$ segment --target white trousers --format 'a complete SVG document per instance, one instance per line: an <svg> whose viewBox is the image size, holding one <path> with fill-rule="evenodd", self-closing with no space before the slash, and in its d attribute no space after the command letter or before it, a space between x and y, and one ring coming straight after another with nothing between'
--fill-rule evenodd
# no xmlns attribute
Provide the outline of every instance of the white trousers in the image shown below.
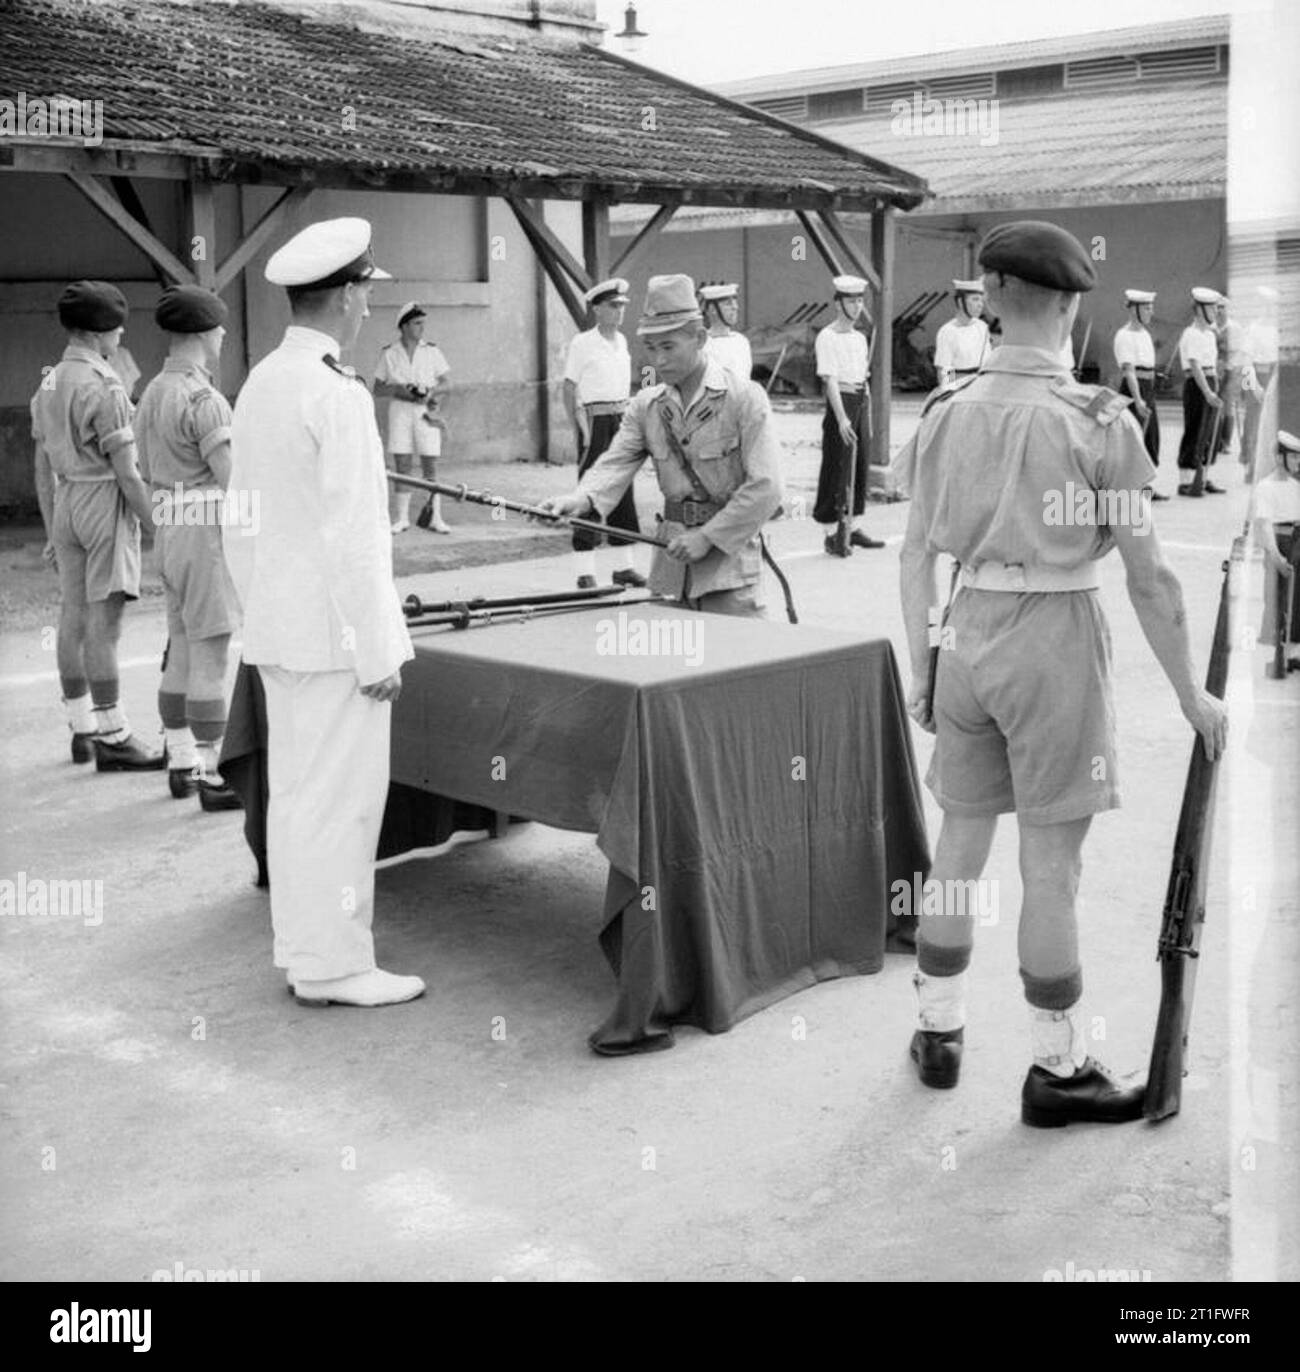
<svg viewBox="0 0 1300 1372"><path fill-rule="evenodd" d="M326 980L368 971L375 967L373 940L374 864L389 782L391 706L361 695L354 672L341 671L302 673L263 665L258 669L265 689L268 730L268 790L267 840L275 966L286 969L292 980Z"/></svg>

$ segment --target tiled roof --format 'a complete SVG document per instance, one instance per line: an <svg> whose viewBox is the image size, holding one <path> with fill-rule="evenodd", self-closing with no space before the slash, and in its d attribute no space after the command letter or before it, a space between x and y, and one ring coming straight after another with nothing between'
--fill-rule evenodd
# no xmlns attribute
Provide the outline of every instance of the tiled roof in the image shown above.
<svg viewBox="0 0 1300 1372"><path fill-rule="evenodd" d="M1126 91L1091 92L998 103L997 143L982 147L979 134L903 136L892 132L889 114L835 123L836 137L869 153L899 160L927 180L934 195L920 213L928 215L1226 196L1228 91L1224 82L1209 80ZM719 211L679 211L676 227L721 227L727 220ZM618 221L642 217L628 210L615 213Z"/></svg>
<svg viewBox="0 0 1300 1372"><path fill-rule="evenodd" d="M585 44L538 37L461 33L419 25L402 34L359 27L345 7L314 13L215 0L4 0L0 7L0 94L104 101L104 150L121 144L203 160L208 175L224 179L501 192L576 198L595 185L622 199L656 201L679 196L700 203L867 207L876 196L907 208L924 198L925 184L908 173Z"/></svg>
<svg viewBox="0 0 1300 1372"><path fill-rule="evenodd" d="M731 97L745 101L915 79L920 73L930 78L964 73L1004 70L1186 47L1228 43L1230 22L1227 14L1047 38L929 53L782 73L720 84L719 89Z"/></svg>

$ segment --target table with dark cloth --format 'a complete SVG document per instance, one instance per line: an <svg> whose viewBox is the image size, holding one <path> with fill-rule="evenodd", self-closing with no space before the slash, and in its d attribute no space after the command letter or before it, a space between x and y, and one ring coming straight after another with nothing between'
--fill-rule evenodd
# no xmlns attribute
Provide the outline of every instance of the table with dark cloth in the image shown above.
<svg viewBox="0 0 1300 1372"><path fill-rule="evenodd" d="M599 1053L635 1052L671 1046L674 1023L722 1033L751 1013L822 979L875 972L883 966L893 884L928 872L929 857L908 721L892 647L818 628L695 613L653 601L455 631L413 629L417 657L403 668L403 691L393 714L390 813L417 795L479 807L469 818L503 812L594 835L610 866L599 939L618 980L617 1002L590 1042ZM655 656L636 652L638 635L656 631L666 635L689 627L698 640L664 638L658 646L699 651Z"/></svg>

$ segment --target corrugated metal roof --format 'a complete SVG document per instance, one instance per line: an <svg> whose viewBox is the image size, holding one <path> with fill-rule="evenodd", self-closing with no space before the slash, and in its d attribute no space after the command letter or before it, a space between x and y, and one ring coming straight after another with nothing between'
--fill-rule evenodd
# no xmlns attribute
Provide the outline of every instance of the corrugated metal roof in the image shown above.
<svg viewBox="0 0 1300 1372"><path fill-rule="evenodd" d="M103 100L104 148L122 141L205 160L207 174L230 179L279 179L500 193L510 189L575 198L597 185L619 198L655 200L684 195L703 203L865 204L882 197L905 208L923 199L925 184L907 173L662 74L637 67L591 45L538 37L521 28L516 36L439 32L425 24L405 34L361 28L344 11L306 14L257 3L177 3L173 0L4 0L0 7L0 94ZM11 140L0 136L0 161Z"/></svg>
<svg viewBox="0 0 1300 1372"><path fill-rule="evenodd" d="M1011 43L911 55L875 61L801 70L719 84L718 89L733 98L747 101L943 75L1002 70L1179 47L1228 43L1230 22L1227 14Z"/></svg>

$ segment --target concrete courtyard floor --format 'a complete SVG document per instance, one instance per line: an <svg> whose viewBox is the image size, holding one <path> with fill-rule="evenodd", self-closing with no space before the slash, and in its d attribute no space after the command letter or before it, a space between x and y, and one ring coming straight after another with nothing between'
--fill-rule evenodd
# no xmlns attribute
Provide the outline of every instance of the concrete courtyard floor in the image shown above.
<svg viewBox="0 0 1300 1372"><path fill-rule="evenodd" d="M1183 1113L1162 1125L1031 1131L1017 1121L1028 1043L1015 948L1019 888L1013 823L1003 821L986 876L998 882L998 918L977 933L965 1067L956 1092L925 1091L905 1058L913 1013L910 959L893 955L880 975L827 982L782 1001L719 1037L682 1029L674 1051L618 1061L593 1057L584 1038L608 1010L614 982L596 941L606 869L592 837L533 825L380 870L375 931L381 965L426 977L426 998L382 1011L300 1008L271 964L269 919L236 814L209 815L169 799L160 776L101 776L70 764L48 634L50 589L37 590L36 543L4 551L13 613L0 639L4 804L0 876L102 880L103 923L15 915L0 921L4 1136L0 1152L8 1230L0 1270L6 1280L137 1280L174 1267L253 1271L263 1280L1029 1280L1101 1269L1164 1281L1297 1278L1296 1202L1297 752L1300 682L1264 680L1265 651L1242 643L1230 686L1233 745L1223 772ZM1086 996L1097 1056L1120 1071L1145 1067L1159 992L1155 943L1191 738L1124 597L1122 568L1107 558L1102 592L1114 632L1124 808L1096 820L1086 848L1081 915ZM896 572L907 504L871 505L865 523L890 546L840 562L821 553L822 531L803 516L772 527L804 620L903 647ZM573 582L561 534L514 531L400 536L398 573L462 544L465 565L401 575L399 586L427 596L566 588ZM1232 463L1229 496L1156 506L1160 536L1185 589L1199 673L1207 658L1225 553L1245 514L1246 492ZM152 732L163 619L156 595L131 609L121 651L126 701L139 728ZM783 415L791 496L809 495L816 476L815 419ZM500 467L464 479L529 498L570 485L573 470ZM546 540L497 550L522 561L485 561L484 538ZM1259 564L1249 567L1244 622L1258 624ZM931 740L913 733L922 771Z"/></svg>

